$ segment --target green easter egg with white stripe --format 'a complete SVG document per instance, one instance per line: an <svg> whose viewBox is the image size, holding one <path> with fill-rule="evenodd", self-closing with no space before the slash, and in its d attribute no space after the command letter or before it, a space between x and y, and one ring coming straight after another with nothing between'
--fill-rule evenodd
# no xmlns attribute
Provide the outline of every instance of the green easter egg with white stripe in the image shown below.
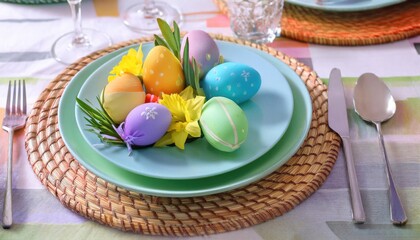
<svg viewBox="0 0 420 240"><path fill-rule="evenodd" d="M213 97L204 104L200 121L201 128L206 139L212 146L221 151L228 152L234 151L240 147L242 143L244 143L248 134L248 121L244 112L234 101L224 97Z"/></svg>

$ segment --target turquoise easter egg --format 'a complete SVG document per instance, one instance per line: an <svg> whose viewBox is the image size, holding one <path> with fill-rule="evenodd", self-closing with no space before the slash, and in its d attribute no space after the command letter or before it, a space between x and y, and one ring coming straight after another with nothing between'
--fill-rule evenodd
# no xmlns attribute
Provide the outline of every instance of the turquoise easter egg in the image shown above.
<svg viewBox="0 0 420 240"><path fill-rule="evenodd" d="M207 99L217 96L220 96L228 98L239 104L244 102L253 97L258 91L261 85L261 75L253 68L241 63L229 62L225 62L214 67L208 72L200 83L206 95Z"/></svg>
<svg viewBox="0 0 420 240"><path fill-rule="evenodd" d="M242 143L244 143L248 134L248 121L244 112L234 101L224 97L213 97L204 104L199 122L205 138L212 146L221 151L228 152L234 151L240 147Z"/></svg>

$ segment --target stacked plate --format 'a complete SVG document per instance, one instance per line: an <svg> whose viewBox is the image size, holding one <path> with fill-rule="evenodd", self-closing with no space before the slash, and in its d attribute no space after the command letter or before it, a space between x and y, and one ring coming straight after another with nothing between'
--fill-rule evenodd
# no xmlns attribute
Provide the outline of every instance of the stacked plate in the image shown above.
<svg viewBox="0 0 420 240"><path fill-rule="evenodd" d="M59 126L61 134L69 150L82 165L99 177L118 186L134 191L156 196L181 197L188 197L212 194L230 190L249 184L266 176L280 167L299 149L308 132L312 114L311 100L304 84L292 69L271 55L253 48L228 42L216 41L225 60L249 65L261 73L262 83L260 90L252 99L241 105L249 121L249 133L247 141L234 153L225 153L212 148L203 137L187 144L185 150L180 150L175 147L155 148L151 147L136 149L129 156L126 147L102 143L95 135L87 130L85 116L76 104L76 97L95 103L96 98L107 83L107 77L110 71L130 48L139 48L138 44L121 49L94 61L79 72L70 82L62 96L59 107ZM142 45L145 56L153 46L152 42Z"/></svg>

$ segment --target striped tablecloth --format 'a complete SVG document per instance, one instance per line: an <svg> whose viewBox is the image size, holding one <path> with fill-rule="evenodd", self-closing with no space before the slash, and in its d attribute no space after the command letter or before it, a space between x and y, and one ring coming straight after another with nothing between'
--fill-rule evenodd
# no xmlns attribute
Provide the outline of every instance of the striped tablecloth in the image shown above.
<svg viewBox="0 0 420 240"><path fill-rule="evenodd" d="M290 212L271 221L238 231L191 239L420 239L420 233L420 64L420 36L412 38L388 44L358 47L345 47L314 45L282 38L277 39L272 46L312 67L322 79L327 80L330 70L335 67L340 68L343 74L350 120L352 147L367 217L365 225L354 225L351 221L351 211L344 159L341 152L332 172L322 188ZM5 98L8 80L23 79L27 80L29 106L31 107L47 84L66 67L51 58L50 49L53 41L73 27L68 5L64 3L45 5L25 5L0 3L0 120L4 115ZM0 230L0 239L167 239L163 237L153 237L122 232L96 223L77 215L64 207L37 179L28 163L24 143L23 131L19 131L15 139L13 183L15 225L12 230ZM375 129L358 118L352 108L352 90L358 76L366 72L373 72L382 78L391 89L397 102L397 112L394 118L383 125L386 145L401 197L410 221L403 227L396 227L390 224L384 161L380 158L378 142ZM130 31L123 25L120 15L137 0L96 0L90 1L84 0L83 5L83 23L85 27L97 28L108 33L115 43L144 36ZM227 18L219 13L212 0L193 1L178 0L169 2L179 7L186 17L181 30L203 29L209 32L232 35ZM0 134L0 200L4 195L7 148L7 135L3 130Z"/></svg>

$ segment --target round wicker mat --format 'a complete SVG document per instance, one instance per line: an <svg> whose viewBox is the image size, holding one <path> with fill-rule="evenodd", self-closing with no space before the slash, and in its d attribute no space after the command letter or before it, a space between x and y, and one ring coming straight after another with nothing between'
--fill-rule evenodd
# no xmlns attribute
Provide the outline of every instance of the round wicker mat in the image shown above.
<svg viewBox="0 0 420 240"><path fill-rule="evenodd" d="M380 44L396 41L415 36L420 34L420 1L416 0L407 1L396 5L372 10L356 12L335 12L318 10L290 4L286 2L281 23L282 27L282 36L305 42L329 45L350 46ZM225 15L228 13L226 0L213 0Z"/></svg>
<svg viewBox="0 0 420 240"><path fill-rule="evenodd" d="M42 183L64 206L85 217L103 224L125 231L131 231L149 235L190 236L212 234L241 229L272 219L289 211L316 191L326 179L335 163L340 143L338 136L329 129L327 123L327 105L326 88L316 74L303 64L267 46L256 45L220 35L212 35L217 39L255 47L271 54L287 64L299 75L306 85L312 99L313 109L313 118L307 138L297 153L284 165L273 173L261 180L248 186L227 192L206 196L186 198L154 197L130 191L111 184L89 172L72 156L64 144L59 131L57 115L59 100L66 86L75 74L88 64L99 57L123 47L136 43L151 41L151 37L124 42L92 54L71 65L55 78L41 94L34 106L26 124L26 148L33 171Z"/></svg>

